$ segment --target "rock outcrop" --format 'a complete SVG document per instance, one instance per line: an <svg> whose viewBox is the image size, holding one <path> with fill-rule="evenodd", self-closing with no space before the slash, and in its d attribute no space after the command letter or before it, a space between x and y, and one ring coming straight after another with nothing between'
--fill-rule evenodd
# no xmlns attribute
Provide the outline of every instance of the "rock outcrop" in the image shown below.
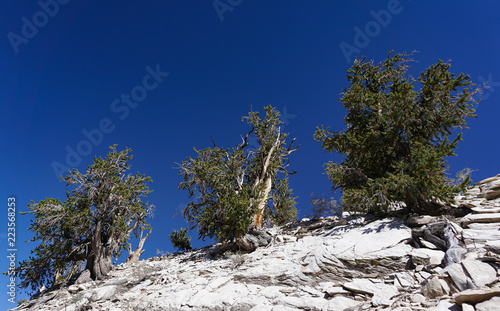
<svg viewBox="0 0 500 311"><path fill-rule="evenodd" d="M129 310L354 310L500 310L500 285L499 281L500 255L500 174L479 183L465 195L457 196L457 205L470 209L471 213L463 218L420 216L401 218L392 217L380 219L367 215L352 215L345 213L340 217L330 217L313 220L305 219L283 227L270 229L271 243L248 254L227 253L219 254L216 245L195 251L152 258L135 263L116 266L107 279L97 282L87 282L45 291L22 305L17 310L106 310L110 311Z"/></svg>

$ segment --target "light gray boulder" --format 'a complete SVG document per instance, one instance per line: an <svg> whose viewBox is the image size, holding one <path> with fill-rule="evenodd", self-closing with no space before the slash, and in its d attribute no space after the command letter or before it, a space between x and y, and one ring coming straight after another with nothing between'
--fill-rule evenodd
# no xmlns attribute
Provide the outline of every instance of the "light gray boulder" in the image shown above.
<svg viewBox="0 0 500 311"><path fill-rule="evenodd" d="M498 311L500 308L500 297L494 297L486 301L476 304L475 309L477 311Z"/></svg>
<svg viewBox="0 0 500 311"><path fill-rule="evenodd" d="M464 269L470 277L474 283L476 287L481 287L486 285L490 285L498 280L496 270L490 265L481 261L475 260L465 259L461 263Z"/></svg>
<svg viewBox="0 0 500 311"><path fill-rule="evenodd" d="M435 267L441 264L446 253L440 250L435 250L424 248L420 248L418 249L413 249L410 254L412 258L412 262L416 265L421 265Z"/></svg>
<svg viewBox="0 0 500 311"><path fill-rule="evenodd" d="M463 290L474 288L475 286L472 282L467 276L463 269L463 266L459 263L455 263L451 265L450 265L445 268L445 271L448 273L452 280L456 288L460 291L465 291Z"/></svg>
<svg viewBox="0 0 500 311"><path fill-rule="evenodd" d="M77 284L82 284L93 281L92 280L91 277L91 273L90 271L86 269L87 270L82 271L76 280L74 284L79 285Z"/></svg>
<svg viewBox="0 0 500 311"><path fill-rule="evenodd" d="M439 278L439 276L435 275L434 276L430 278L425 286L423 287L422 292L425 296L432 299L435 298L448 294L447 289L448 288L443 288L443 285Z"/></svg>

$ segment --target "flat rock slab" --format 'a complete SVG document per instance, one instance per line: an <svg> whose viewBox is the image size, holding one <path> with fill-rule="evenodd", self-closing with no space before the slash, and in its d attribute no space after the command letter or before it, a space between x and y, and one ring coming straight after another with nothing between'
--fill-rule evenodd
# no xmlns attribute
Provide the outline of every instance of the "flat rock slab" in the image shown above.
<svg viewBox="0 0 500 311"><path fill-rule="evenodd" d="M340 297L335 297L329 300L327 305L325 306L330 309L324 309L327 310L343 310L357 306L358 306L363 303L346 297L338 296ZM307 306L308 309L311 306Z"/></svg>
<svg viewBox="0 0 500 311"><path fill-rule="evenodd" d="M494 182L498 180L500 180L500 174L498 174L498 175L484 179L484 180L478 182L477 185L481 185Z"/></svg>
<svg viewBox="0 0 500 311"><path fill-rule="evenodd" d="M431 223L435 222L440 219L437 217L427 215L424 215L420 216L412 216L407 218L407 225L411 227L413 227L425 225Z"/></svg>
<svg viewBox="0 0 500 311"><path fill-rule="evenodd" d="M375 283L368 279L353 279L352 281L347 283L343 284L344 288L353 292L371 295L373 296L372 300L372 304L376 306L380 306L384 305L387 306L391 304L391 298L397 295L399 292L396 286L383 283Z"/></svg>
<svg viewBox="0 0 500 311"><path fill-rule="evenodd" d="M468 226L469 229L480 230L500 230L500 223L470 223ZM463 230L462 231L463 233Z"/></svg>
<svg viewBox="0 0 500 311"><path fill-rule="evenodd" d="M493 207L489 208L485 207L475 207L471 208L471 210L476 213L499 213L500 211L500 207Z"/></svg>
<svg viewBox="0 0 500 311"><path fill-rule="evenodd" d="M465 270L472 280L476 286L481 287L486 285L490 285L498 280L496 270L490 265L486 263L477 260L467 259L461 262L461 263Z"/></svg>
<svg viewBox="0 0 500 311"><path fill-rule="evenodd" d="M459 263L455 263L448 266L444 269L448 274L451 278L457 288L461 291L463 291L469 289L476 287L475 286L472 282L467 276L464 270L462 265Z"/></svg>
<svg viewBox="0 0 500 311"><path fill-rule="evenodd" d="M490 241L486 242L485 249L486 249L493 252L497 254L500 254L500 240L496 240L498 241Z"/></svg>
<svg viewBox="0 0 500 311"><path fill-rule="evenodd" d="M326 233L326 236L336 235L339 234L339 239L335 240L332 246L332 253L341 257L349 253L356 257L362 257L371 253L379 252L394 247L403 242L411 240L411 229L405 225L401 220L384 219L375 221L365 226L349 230L343 234L342 228L335 228Z"/></svg>
<svg viewBox="0 0 500 311"><path fill-rule="evenodd" d="M421 248L417 249L413 249L410 254L412 256L412 260L414 264L420 264L426 266L430 266L435 267L441 264L441 263L444 258L445 254L443 251L439 250L435 250L424 248Z"/></svg>
<svg viewBox="0 0 500 311"><path fill-rule="evenodd" d="M374 283L368 279L354 279L350 282L346 282L348 283L343 284L344 288L353 292L365 294L374 295L374 293L377 289L376 285L380 285L376 283Z"/></svg>
<svg viewBox="0 0 500 311"><path fill-rule="evenodd" d="M500 213L482 213L480 214L470 214L462 218L462 224L465 228L468 224L473 223L485 223L500 222Z"/></svg>
<svg viewBox="0 0 500 311"><path fill-rule="evenodd" d="M477 311L496 311L500 309L500 297L494 297L486 301L476 304L475 309Z"/></svg>
<svg viewBox="0 0 500 311"><path fill-rule="evenodd" d="M496 296L500 296L500 286L491 288L469 289L453 295L456 303L460 304L464 303L473 304L479 303L490 299Z"/></svg>
<svg viewBox="0 0 500 311"><path fill-rule="evenodd" d="M462 233L462 236L466 244L473 243L485 243L488 241L493 241L500 240L500 231L495 229L488 229L484 230L478 229L464 229Z"/></svg>
<svg viewBox="0 0 500 311"><path fill-rule="evenodd" d="M486 198L488 200L494 200L498 198L500 198L500 190L496 189L498 190L490 190L484 194L484 198Z"/></svg>

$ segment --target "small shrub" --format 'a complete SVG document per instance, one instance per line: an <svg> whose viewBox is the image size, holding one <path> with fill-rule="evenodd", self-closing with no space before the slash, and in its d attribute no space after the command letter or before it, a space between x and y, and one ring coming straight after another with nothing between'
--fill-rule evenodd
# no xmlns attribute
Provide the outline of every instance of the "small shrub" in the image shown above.
<svg viewBox="0 0 500 311"><path fill-rule="evenodd" d="M24 303L28 301L29 300L27 300L23 298L24 299L19 299L17 303L18 303L18 307L22 305Z"/></svg>
<svg viewBox="0 0 500 311"><path fill-rule="evenodd" d="M188 251L192 249L191 242L190 243L191 239L192 238L187 236L187 228L182 228L178 231L174 229L170 235L169 235L172 245L180 251Z"/></svg>
<svg viewBox="0 0 500 311"><path fill-rule="evenodd" d="M169 253L159 249L157 249L156 254L162 256L167 256Z"/></svg>
<svg viewBox="0 0 500 311"><path fill-rule="evenodd" d="M245 263L246 259L244 255L240 254L235 254L230 256L230 260L232 261L232 267L233 269L238 267Z"/></svg>
<svg viewBox="0 0 500 311"><path fill-rule="evenodd" d="M317 218L325 216L334 215L339 215L342 211L341 207L336 200L332 197L328 198L324 197L320 197L317 194L312 197L310 203L312 206L312 215L308 215L308 217L313 218Z"/></svg>

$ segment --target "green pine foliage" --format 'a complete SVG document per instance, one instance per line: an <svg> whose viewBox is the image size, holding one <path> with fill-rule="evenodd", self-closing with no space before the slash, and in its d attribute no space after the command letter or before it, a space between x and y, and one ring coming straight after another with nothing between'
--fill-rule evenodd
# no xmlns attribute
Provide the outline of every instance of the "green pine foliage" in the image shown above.
<svg viewBox="0 0 500 311"><path fill-rule="evenodd" d="M285 223L296 218L295 201L288 183L288 155L297 149L292 149L293 141L287 146L286 141L288 134L280 132L280 126L282 122L279 118L280 112L269 106L265 108L265 118L261 118L258 112L251 112L244 118L252 128L243 140L242 144L231 148L213 147L195 151L198 157L185 159L180 166L180 174L184 178L179 188L188 191L190 197L195 198L187 206L184 211L184 217L196 227L201 238L214 238L220 242L231 242L249 232L251 228ZM255 135L259 147L252 151L247 142L250 135ZM256 222L259 212L262 216L262 223Z"/></svg>
<svg viewBox="0 0 500 311"><path fill-rule="evenodd" d="M479 90L471 83L468 75L461 74L457 76L450 72L451 63L440 60L428 68L417 78L407 75L411 54L395 54L391 52L386 60L377 65L365 59L357 60L346 74L350 85L341 95L340 99L347 111L345 119L347 128L338 132L322 127L318 128L314 136L316 140L322 142L323 149L344 155L341 163L327 162L326 173L333 184L333 190L342 189L342 205L347 208L371 212L385 211L391 202L404 202L411 211L432 213L436 213L434 202L440 201L451 203L455 194L465 190L470 183L470 178L466 175L458 184L446 176L448 169L445 158L451 156L455 156L454 150L462 137L461 129L466 128L466 118L475 117L473 106L476 102L470 95Z"/></svg>

